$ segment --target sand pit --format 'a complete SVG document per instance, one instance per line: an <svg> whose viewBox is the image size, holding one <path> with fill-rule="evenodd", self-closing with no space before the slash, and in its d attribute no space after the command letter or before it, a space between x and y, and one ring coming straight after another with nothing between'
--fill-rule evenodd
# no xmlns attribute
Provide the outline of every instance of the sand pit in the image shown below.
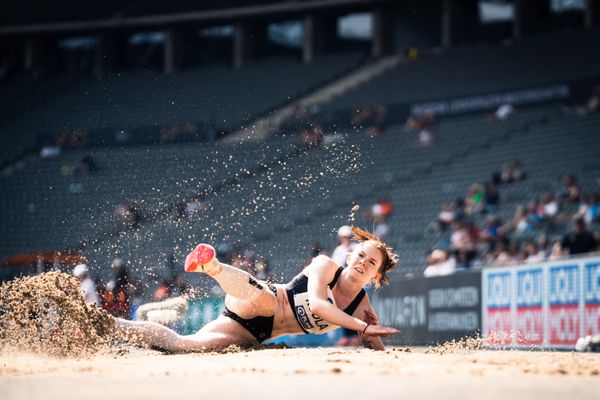
<svg viewBox="0 0 600 400"><path fill-rule="evenodd" d="M111 323L105 314L83 304L76 281L63 274L51 273L15 281L0 288L0 395L0 399L138 399L268 399L272 398L303 399L309 396L360 399L395 399L405 397L448 399L482 398L503 400L538 397L548 399L600 399L600 354L583 354L551 352L500 351L483 350L481 340L471 339L430 349L388 348L384 353L365 349L333 348L304 349L274 348L246 351L226 351L219 353L169 355L115 341Z"/></svg>
<svg viewBox="0 0 600 400"><path fill-rule="evenodd" d="M135 398L152 399L267 399L281 397L288 399L304 399L309 396L361 399L433 398L456 399L474 398L499 399L543 398L548 399L600 399L600 354L473 350L449 354L435 354L419 349L408 352L399 348L380 353L363 349L322 348L318 349L272 349L237 353L168 355L150 350L129 348L124 355L97 355L84 359L63 359L17 354L3 354L0 369L0 399L104 399L108 398L131 399Z"/></svg>

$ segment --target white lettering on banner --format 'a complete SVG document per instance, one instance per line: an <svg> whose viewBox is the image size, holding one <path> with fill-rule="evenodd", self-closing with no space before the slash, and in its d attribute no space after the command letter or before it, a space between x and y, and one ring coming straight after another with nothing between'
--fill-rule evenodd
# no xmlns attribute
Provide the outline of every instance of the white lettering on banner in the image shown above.
<svg viewBox="0 0 600 400"><path fill-rule="evenodd" d="M550 278L549 287L550 287L549 294L549 300L551 304L574 304L578 302L579 291L577 289L577 276L578 266L561 266L559 267L551 267L549 270L549 280Z"/></svg>
<svg viewBox="0 0 600 400"><path fill-rule="evenodd" d="M586 303L600 303L600 264L587 264L585 267L584 292L584 298Z"/></svg>
<svg viewBox="0 0 600 400"><path fill-rule="evenodd" d="M514 91L469 97L415 104L411 106L411 115L418 115L432 111L436 114L448 114L472 111L493 108L505 103L516 105L541 102L569 96L570 90L568 85L564 84L557 84L544 87L525 89Z"/></svg>
<svg viewBox="0 0 600 400"><path fill-rule="evenodd" d="M516 323L517 339L520 344L541 344L543 339L544 327L541 308L537 308L533 309L526 309L517 311Z"/></svg>
<svg viewBox="0 0 600 400"><path fill-rule="evenodd" d="M561 307L550 311L550 342L553 344L575 344L575 343L579 336L579 319L577 307Z"/></svg>
<svg viewBox="0 0 600 400"><path fill-rule="evenodd" d="M474 307L478 305L479 299L479 291L477 287L471 286L465 287L431 289L428 293L428 302L429 309L462 307Z"/></svg>
<svg viewBox="0 0 600 400"><path fill-rule="evenodd" d="M517 272L517 297L516 301L518 306L524 306L541 305L542 299L542 269L536 269L538 270L522 271Z"/></svg>
<svg viewBox="0 0 600 400"><path fill-rule="evenodd" d="M587 305L584 311L584 335L592 335L600 333L600 305Z"/></svg>
<svg viewBox="0 0 600 400"><path fill-rule="evenodd" d="M479 327L479 319L477 313L473 312L456 313L450 312L434 312L429 315L428 330L432 332L439 331L476 331Z"/></svg>
<svg viewBox="0 0 600 400"><path fill-rule="evenodd" d="M426 325L426 311L425 296L406 296L402 297L398 297L380 298L377 302L377 308L379 315L380 322L384 325L388 325L398 327L417 327Z"/></svg>
<svg viewBox="0 0 600 400"><path fill-rule="evenodd" d="M509 309L497 309L495 310L488 310L486 316L487 323L483 328L484 332L484 336L489 343L493 345L505 345L511 343L511 335L512 329L511 314Z"/></svg>
<svg viewBox="0 0 600 400"><path fill-rule="evenodd" d="M511 299L511 286L510 273L506 272L501 273L492 273L488 274L488 284L487 303L487 307L505 308L510 307Z"/></svg>

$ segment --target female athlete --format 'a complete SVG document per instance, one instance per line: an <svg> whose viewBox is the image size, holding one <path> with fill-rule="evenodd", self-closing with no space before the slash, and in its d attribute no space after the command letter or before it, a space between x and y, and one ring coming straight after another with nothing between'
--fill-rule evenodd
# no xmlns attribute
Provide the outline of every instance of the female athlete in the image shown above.
<svg viewBox="0 0 600 400"><path fill-rule="evenodd" d="M116 319L117 333L127 339L171 352L196 352L217 350L232 345L255 345L283 335L310 333L323 334L342 326L357 331L365 347L380 350L384 349L380 337L399 333L395 328L380 326L363 287L373 282L377 288L388 283L387 273L396 266L397 257L388 246L373 235L359 228L353 227L354 239L359 243L348 257L347 268L342 268L329 257L319 256L289 283L285 285L273 285L256 279L246 272L218 261L214 249L206 244L200 244L186 257L185 266L186 272L203 272L215 279L226 293L224 313L192 335L183 336L164 326L154 322Z"/></svg>

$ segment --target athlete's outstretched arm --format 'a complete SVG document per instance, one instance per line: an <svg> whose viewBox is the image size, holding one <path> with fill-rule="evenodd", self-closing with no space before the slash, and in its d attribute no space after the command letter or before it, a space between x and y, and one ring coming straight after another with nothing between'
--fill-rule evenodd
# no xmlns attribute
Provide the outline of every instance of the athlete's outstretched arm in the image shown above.
<svg viewBox="0 0 600 400"><path fill-rule="evenodd" d="M379 321L369 301L368 296L365 296L355 311L353 315L357 316L370 325L379 325ZM385 350L384 345L379 337L368 335L358 331L361 341L366 349L367 348L377 350Z"/></svg>
<svg viewBox="0 0 600 400"><path fill-rule="evenodd" d="M324 256L317 256L308 268L308 285L307 289L308 293L311 311L332 323L350 329L365 333L370 336L387 336L399 332L395 329L378 325L370 325L359 318L347 314L328 301L327 290L328 285L335 275L335 271L339 268L335 262L329 258Z"/></svg>

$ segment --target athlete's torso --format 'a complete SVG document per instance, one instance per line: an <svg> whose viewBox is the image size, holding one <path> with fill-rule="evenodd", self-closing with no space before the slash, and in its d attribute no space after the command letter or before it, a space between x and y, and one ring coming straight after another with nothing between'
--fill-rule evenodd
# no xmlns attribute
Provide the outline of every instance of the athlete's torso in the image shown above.
<svg viewBox="0 0 600 400"><path fill-rule="evenodd" d="M311 312L310 307L307 290L308 278L306 274L302 272L286 285L277 285L278 289L278 309L275 316L274 329L273 336L288 333L292 334L297 333L307 333L324 334L334 330L339 327L331 323ZM336 303L333 290L342 271L341 266L336 272L334 278L329 284L327 290L329 301L335 305ZM355 311L365 294L363 289L358 294L343 311L350 315Z"/></svg>

